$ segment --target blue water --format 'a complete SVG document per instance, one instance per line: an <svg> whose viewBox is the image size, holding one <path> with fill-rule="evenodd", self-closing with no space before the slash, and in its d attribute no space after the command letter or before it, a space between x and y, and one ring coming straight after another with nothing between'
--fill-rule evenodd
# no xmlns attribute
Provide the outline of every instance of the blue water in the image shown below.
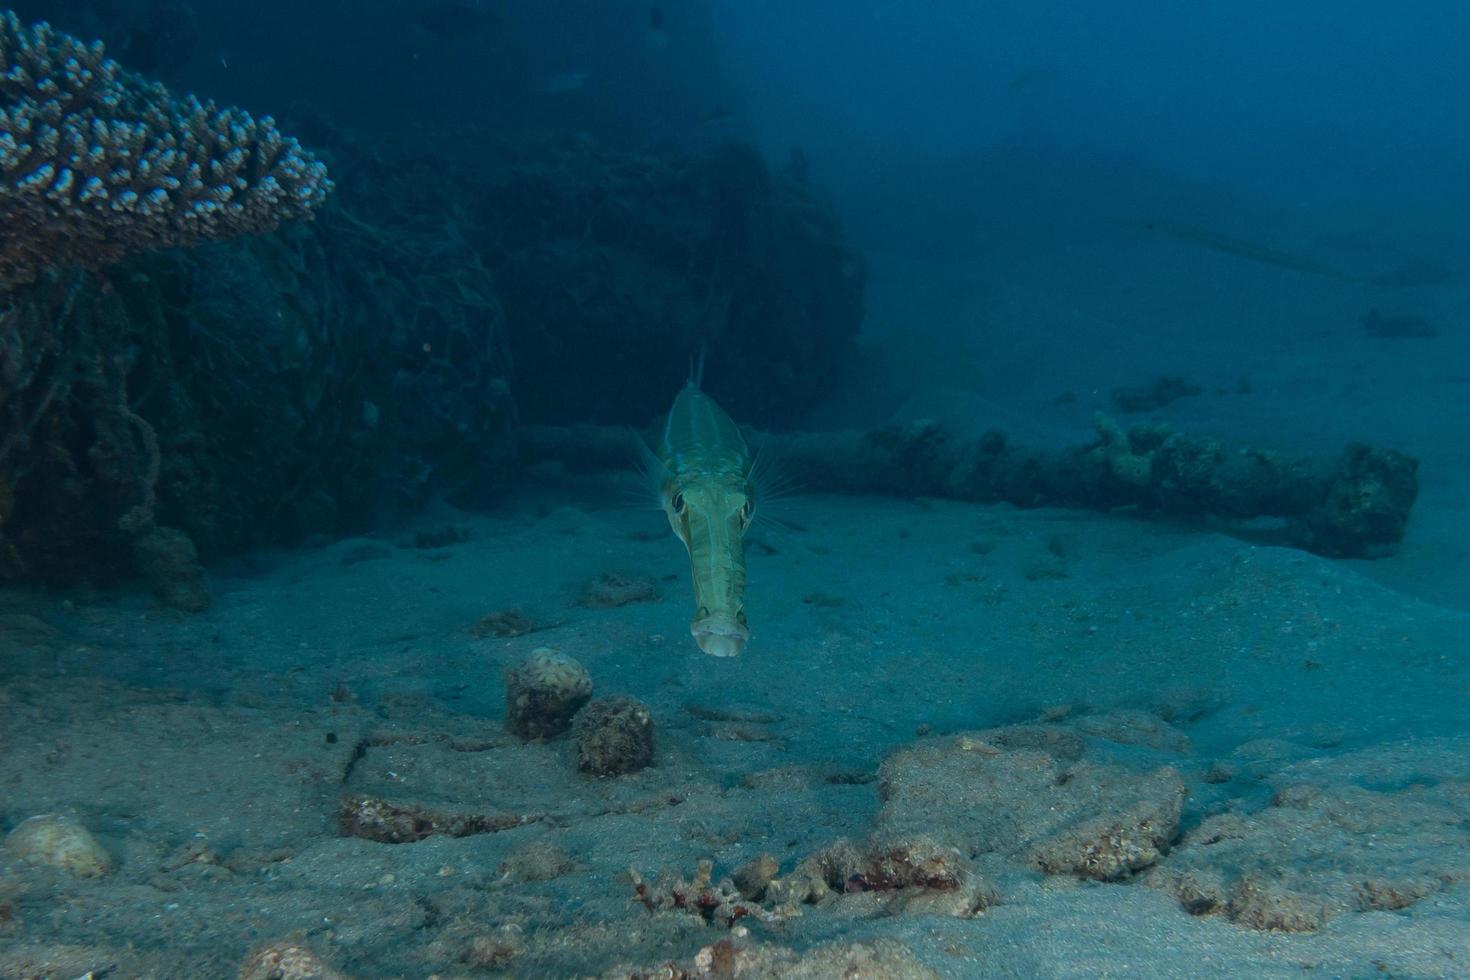
<svg viewBox="0 0 1470 980"><path fill-rule="evenodd" d="M326 204L202 236L117 215L151 187L137 155L161 149L164 125L86 95L61 106L36 77L0 77L4 142L0 271L0 977L1086 977L1470 977L1470 184L1470 8L1440 1L1224 3L504 0L32 0L1 9L107 48L137 99L180 113L143 79L275 121L335 182ZM690 637L695 569L675 532L690 488L660 485L663 462L639 461L682 385L699 378L763 457L743 546L750 639L738 658L706 657ZM1338 547L1306 532L1348 443L1409 460L1407 522ZM66 186L38 205L36 168L91 174L83 157L49 159L38 128L91 111L137 123L148 139L108 160L112 212L88 211ZM1221 486L1252 459L1286 488L1244 515ZM1373 475L1352 482L1336 513L1367 513L1395 490ZM584 670L601 707L558 710ZM1010 466L1030 475L1019 492L974 488ZM258 203L265 171L247 170L229 200ZM225 161L229 127L199 153Z"/></svg>

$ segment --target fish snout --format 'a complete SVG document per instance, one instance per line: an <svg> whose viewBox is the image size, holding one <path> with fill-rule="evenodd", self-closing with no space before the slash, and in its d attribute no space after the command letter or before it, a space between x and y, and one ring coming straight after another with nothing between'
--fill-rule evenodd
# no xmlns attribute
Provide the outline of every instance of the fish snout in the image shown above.
<svg viewBox="0 0 1470 980"><path fill-rule="evenodd" d="M697 645L706 654L717 657L738 657L749 637L749 631L743 616L735 617L712 615L696 618L691 625L691 632Z"/></svg>

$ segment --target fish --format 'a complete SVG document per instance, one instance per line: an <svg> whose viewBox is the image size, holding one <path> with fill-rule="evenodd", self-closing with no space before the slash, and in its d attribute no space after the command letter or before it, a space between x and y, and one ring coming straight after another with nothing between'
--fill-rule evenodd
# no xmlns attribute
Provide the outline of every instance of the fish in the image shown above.
<svg viewBox="0 0 1470 980"><path fill-rule="evenodd" d="M1062 78L1062 74L1059 70L1046 68L1036 68L1020 72L1011 78L1008 84L1009 91L1018 92L1048 86Z"/></svg>
<svg viewBox="0 0 1470 980"><path fill-rule="evenodd" d="M700 120L701 124L706 125L720 124L735 118L735 111L723 104L717 104L703 115Z"/></svg>
<svg viewBox="0 0 1470 980"><path fill-rule="evenodd" d="M649 451L647 465L655 481L670 526L686 547L690 560L696 610L689 628L699 650L716 657L739 656L751 636L743 603L746 578L744 538L756 515L755 460L742 433L730 416L701 388L703 357L675 399L655 449Z"/></svg>
<svg viewBox="0 0 1470 980"><path fill-rule="evenodd" d="M661 51L668 47L669 41L664 14L660 6L655 5L650 8L648 25L645 36L645 47L651 51Z"/></svg>
<svg viewBox="0 0 1470 980"><path fill-rule="evenodd" d="M1158 220L1120 219L1114 223L1164 235L1182 241L1204 246L1221 252L1264 264L1348 282L1362 282L1361 278L1303 257L1261 246L1193 226Z"/></svg>
<svg viewBox="0 0 1470 980"><path fill-rule="evenodd" d="M484 29L492 20L491 15L474 0L434 0L414 10L414 18L422 28L441 37L454 38L470 36Z"/></svg>
<svg viewBox="0 0 1470 980"><path fill-rule="evenodd" d="M570 71L552 74L546 77L543 82L542 88L545 93L556 95L578 91L585 87L590 76L588 72L582 71Z"/></svg>
<svg viewBox="0 0 1470 980"><path fill-rule="evenodd" d="M1436 263L1422 260L1408 260L1370 280L1372 285L1387 288L1399 288L1439 284L1453 277L1453 271Z"/></svg>

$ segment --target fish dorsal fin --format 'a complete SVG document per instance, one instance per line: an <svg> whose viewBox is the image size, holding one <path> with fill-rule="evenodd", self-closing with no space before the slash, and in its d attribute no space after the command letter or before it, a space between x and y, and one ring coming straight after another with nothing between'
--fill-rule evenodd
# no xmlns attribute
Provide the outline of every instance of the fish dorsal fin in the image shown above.
<svg viewBox="0 0 1470 980"><path fill-rule="evenodd" d="M691 364L688 384L697 390L702 390L707 347L702 344L697 355L691 358Z"/></svg>

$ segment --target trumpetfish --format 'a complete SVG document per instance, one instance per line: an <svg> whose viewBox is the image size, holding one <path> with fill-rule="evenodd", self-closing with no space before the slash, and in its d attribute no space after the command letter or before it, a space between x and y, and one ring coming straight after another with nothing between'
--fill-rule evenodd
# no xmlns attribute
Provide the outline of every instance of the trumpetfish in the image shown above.
<svg viewBox="0 0 1470 980"><path fill-rule="evenodd" d="M1362 282L1360 278L1304 257L1284 252L1194 226L1165 221L1118 219L1113 223L1163 235L1263 264L1349 282Z"/></svg>
<svg viewBox="0 0 1470 980"><path fill-rule="evenodd" d="M658 484L662 507L673 530L685 545L690 558L696 610L690 628L696 644L706 654L721 657L738 656L750 636L743 605L746 580L744 537L755 515L754 459L737 425L717 403L701 390L702 360L673 402L649 467Z"/></svg>

